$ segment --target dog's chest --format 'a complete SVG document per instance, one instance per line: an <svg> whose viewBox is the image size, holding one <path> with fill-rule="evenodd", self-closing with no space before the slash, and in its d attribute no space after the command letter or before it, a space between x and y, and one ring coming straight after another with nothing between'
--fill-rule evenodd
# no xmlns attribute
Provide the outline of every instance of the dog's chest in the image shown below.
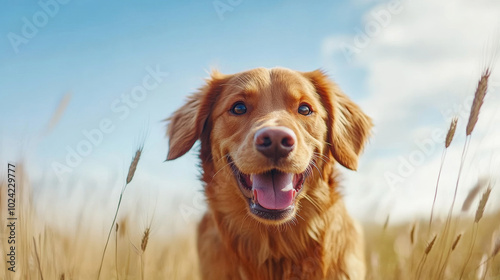
<svg viewBox="0 0 500 280"><path fill-rule="evenodd" d="M299 263L293 263L289 260L285 259L279 260L269 260L260 266L251 268L242 264L238 266L238 274L239 279L250 280L258 279L261 280L285 280L308 279L323 279L320 266L318 261L311 258L307 258Z"/></svg>

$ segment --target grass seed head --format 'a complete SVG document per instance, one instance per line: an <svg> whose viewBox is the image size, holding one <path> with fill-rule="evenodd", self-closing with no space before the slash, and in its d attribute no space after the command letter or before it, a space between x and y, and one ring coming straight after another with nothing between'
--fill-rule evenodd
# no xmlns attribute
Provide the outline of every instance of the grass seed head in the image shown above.
<svg viewBox="0 0 500 280"><path fill-rule="evenodd" d="M489 179L487 178L480 178L476 184L474 186L469 192L466 198L463 203L462 208L462 212L467 212L472 204L472 203L479 193L482 188L488 183Z"/></svg>
<svg viewBox="0 0 500 280"><path fill-rule="evenodd" d="M458 118L456 117L454 117L451 122L450 125L450 127L447 133L446 138L445 144L445 148L448 148L450 145L453 139L455 132L458 120Z"/></svg>
<svg viewBox="0 0 500 280"><path fill-rule="evenodd" d="M431 251L437 237L437 235L434 235L433 239L431 241L427 246L425 250L425 254L428 255L430 251Z"/></svg>
<svg viewBox="0 0 500 280"><path fill-rule="evenodd" d="M390 216L389 214L386 218L386 219L383 226L383 230L384 232L387 228L389 223L390 217Z"/></svg>
<svg viewBox="0 0 500 280"><path fill-rule="evenodd" d="M142 252L146 252L144 251L146 250L149 238L150 229L151 228L147 227L144 232L144 233L141 243L141 248Z"/></svg>
<svg viewBox="0 0 500 280"><path fill-rule="evenodd" d="M129 168L129 169L126 182L128 185L132 180L134 175L140 158L142 151L142 147L138 149L137 150Z"/></svg>
<svg viewBox="0 0 500 280"><path fill-rule="evenodd" d="M452 245L452 246L451 250L454 251L459 242L461 238L462 234L458 234L455 239Z"/></svg>
<svg viewBox="0 0 500 280"><path fill-rule="evenodd" d="M411 244L414 244L414 239L415 233L416 223L414 223L410 232L410 238Z"/></svg>
<svg viewBox="0 0 500 280"><path fill-rule="evenodd" d="M500 234L497 234L495 238L494 239L492 249L491 257L495 257L500 251Z"/></svg>
<svg viewBox="0 0 500 280"><path fill-rule="evenodd" d="M472 105L468 122L466 129L466 135L469 136L472 132L478 120L479 113L485 97L488 87L488 80L491 73L489 66L485 70L481 76L475 93L473 103Z"/></svg>
<svg viewBox="0 0 500 280"><path fill-rule="evenodd" d="M477 223L479 222L483 215L485 207L489 198L489 196L491 192L491 187L488 187L486 191L483 194L477 209L474 222Z"/></svg>

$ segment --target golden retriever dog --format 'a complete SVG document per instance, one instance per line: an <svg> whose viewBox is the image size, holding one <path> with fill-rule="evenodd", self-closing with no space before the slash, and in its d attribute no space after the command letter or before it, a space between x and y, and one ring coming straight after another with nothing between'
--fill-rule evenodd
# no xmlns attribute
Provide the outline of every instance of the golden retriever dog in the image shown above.
<svg viewBox="0 0 500 280"><path fill-rule="evenodd" d="M199 225L197 242L202 278L218 280L225 279L365 279L364 244L362 234L347 212L339 192L336 162L351 170L356 170L359 156L370 133L372 121L322 71L300 72L284 68L258 68L233 75L225 75L215 71L200 90L189 97L188 102L170 116L168 126L169 150L167 160L172 160L186 154L199 139L202 176L208 209Z"/></svg>

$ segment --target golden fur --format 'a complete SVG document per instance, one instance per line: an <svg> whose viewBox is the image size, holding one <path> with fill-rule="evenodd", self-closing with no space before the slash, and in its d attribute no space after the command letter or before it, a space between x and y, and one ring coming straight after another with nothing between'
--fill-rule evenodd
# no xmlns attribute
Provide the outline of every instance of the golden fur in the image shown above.
<svg viewBox="0 0 500 280"><path fill-rule="evenodd" d="M227 76L214 71L204 87L189 97L188 101L170 117L168 130L169 144L168 161L177 158L188 152L197 140L201 141L200 155L203 181L209 209L198 227L198 248L202 279L364 279L365 273L363 239L361 233L347 212L339 194L335 161L354 171L357 167L358 157L370 133L371 121L341 90L320 71L300 72L282 68L259 68ZM260 173L275 168L294 174L309 171L301 192L297 195L293 214L287 219L276 221L265 220L252 214L228 162L229 156L240 171L247 174ZM257 152L253 146L254 135L260 128L274 126L283 126L291 129L297 137L295 150L278 163L272 162ZM248 109L246 114L239 116L230 114L231 105L243 99ZM313 114L306 116L297 113L297 107L304 101L313 108Z"/></svg>

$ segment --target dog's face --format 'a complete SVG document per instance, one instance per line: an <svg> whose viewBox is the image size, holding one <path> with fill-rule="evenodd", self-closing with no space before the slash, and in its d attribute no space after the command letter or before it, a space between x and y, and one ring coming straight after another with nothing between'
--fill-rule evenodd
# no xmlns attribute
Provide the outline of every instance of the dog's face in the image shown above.
<svg viewBox="0 0 500 280"><path fill-rule="evenodd" d="M357 158L362 149L371 125L370 119L331 82L319 71L304 73L282 68L265 69L260 68L232 75L213 74L205 87L191 97L188 103L171 116L168 134L170 141L169 159L175 159L188 151L197 139L202 140L202 161L212 167L212 177L220 176L217 186L219 196L232 200L230 203L224 202L226 211L240 211L243 207L253 217L259 221L267 224L279 224L294 218L300 201L311 188L320 186L307 183L314 174L321 177L322 169L333 162L332 156L340 163L351 170L357 167ZM234 201L235 196L240 198Z"/></svg>

